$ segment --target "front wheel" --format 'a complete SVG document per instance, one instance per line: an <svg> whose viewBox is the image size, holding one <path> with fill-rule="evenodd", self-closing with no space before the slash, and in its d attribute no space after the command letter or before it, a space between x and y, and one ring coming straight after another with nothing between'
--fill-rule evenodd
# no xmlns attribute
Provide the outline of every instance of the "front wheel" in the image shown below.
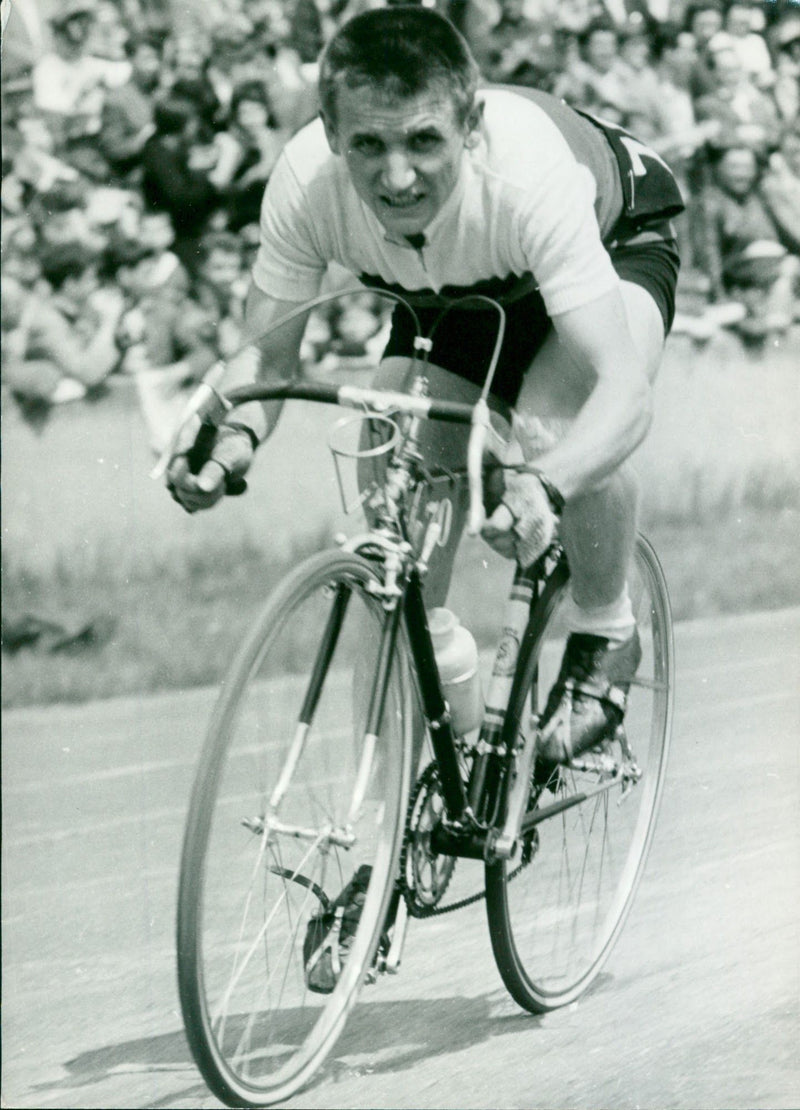
<svg viewBox="0 0 800 1110"><path fill-rule="evenodd" d="M672 621L666 584L658 559L648 541L639 538L629 587L642 645L643 658L630 690L622 743L616 739L601 756L578 759L579 766L559 769L556 786L538 793L522 827L529 829L520 849L523 867L517 858L486 867L488 919L495 958L506 987L517 1002L530 1012L543 1013L576 1000L597 977L626 920L649 850L663 787L671 728L674 676ZM566 591L562 585L528 658L519 660L526 673L518 704L508 708L522 723L541 711L559 669L567 634L558 612ZM552 815L536 824L550 806Z"/></svg>
<svg viewBox="0 0 800 1110"><path fill-rule="evenodd" d="M197 1064L213 1093L230 1106L265 1106L290 1098L312 1076L334 1044L375 957L395 879L409 791L411 747L410 680L401 640L393 654L380 729L368 736L366 722L387 615L370 588L380 581L369 561L348 553L326 552L303 563L277 588L230 668L212 718L192 794L182 856L177 927L179 993L188 1040ZM316 951L319 927L308 923L329 908L356 873L370 875L361 917L332 993L321 993L309 970L309 935Z"/></svg>

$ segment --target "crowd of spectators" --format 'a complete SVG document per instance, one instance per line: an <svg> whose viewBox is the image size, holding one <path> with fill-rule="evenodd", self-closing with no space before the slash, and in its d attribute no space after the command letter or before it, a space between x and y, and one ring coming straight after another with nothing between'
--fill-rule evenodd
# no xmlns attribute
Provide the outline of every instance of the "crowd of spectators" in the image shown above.
<svg viewBox="0 0 800 1110"><path fill-rule="evenodd" d="M193 6L162 0L61 0L50 6L44 50L3 80L2 275L2 379L31 421L41 421L58 402L101 396L110 374L129 374L136 382L154 450L161 448L186 391L239 344L247 276L257 242L260 198L283 143L316 112L316 58L333 26L376 0L198 0ZM680 179L688 205L677 226L682 248L684 298L675 327L702 343L720 327L734 328L751 345L780 339L798 317L800 243L800 7L797 0L597 0L440 0L439 6L467 35L488 82L536 86L630 130L667 160ZM368 293L343 307L316 316L307 336L307 357L359 356L379 345L386 314Z"/></svg>

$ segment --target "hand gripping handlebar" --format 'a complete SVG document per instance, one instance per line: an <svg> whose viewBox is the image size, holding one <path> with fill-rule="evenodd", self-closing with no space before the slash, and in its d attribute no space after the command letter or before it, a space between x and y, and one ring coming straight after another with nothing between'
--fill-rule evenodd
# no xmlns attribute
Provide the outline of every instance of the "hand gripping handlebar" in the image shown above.
<svg viewBox="0 0 800 1110"><path fill-rule="evenodd" d="M483 455L488 436L493 436L493 446L502 445L502 439L491 426L488 403L482 398L474 405L397 392L346 385L337 386L315 382L287 382L271 385L259 383L233 389L226 396L215 389L207 377L189 400L175 432L150 475L156 480L165 474L170 460L176 451L184 429L194 417L200 418L200 428L193 445L187 452L192 472L196 474L211 454L217 429L235 406L255 401L307 400L382 413L392 412L472 426L466 455L469 489L469 507L468 530L470 534L479 534L485 519L483 500ZM243 492L241 487L228 492Z"/></svg>

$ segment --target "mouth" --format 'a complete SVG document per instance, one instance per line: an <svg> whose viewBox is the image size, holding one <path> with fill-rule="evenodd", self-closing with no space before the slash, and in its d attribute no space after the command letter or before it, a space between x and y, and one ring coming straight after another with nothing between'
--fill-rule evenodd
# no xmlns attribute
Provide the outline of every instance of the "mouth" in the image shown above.
<svg viewBox="0 0 800 1110"><path fill-rule="evenodd" d="M381 195L380 198L381 204L388 210L396 212L408 212L417 208L425 198L425 193L420 193L416 194L408 194L399 196Z"/></svg>

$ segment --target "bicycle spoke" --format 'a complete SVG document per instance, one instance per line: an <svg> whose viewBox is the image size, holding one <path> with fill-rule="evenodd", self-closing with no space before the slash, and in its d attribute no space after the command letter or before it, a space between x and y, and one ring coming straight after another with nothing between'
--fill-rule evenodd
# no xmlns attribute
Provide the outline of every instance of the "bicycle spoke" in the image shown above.
<svg viewBox="0 0 800 1110"><path fill-rule="evenodd" d="M392 889L406 808L411 752L410 684L392 645L386 650L385 685L376 727L369 733L364 708L383 635L384 613L367 589L375 572L360 558L334 552L308 561L273 599L235 663L214 716L194 792L185 842L179 910L179 981L189 1043L208 1083L223 1101L254 1106L289 1098L330 1048L370 964ZM337 987L327 995L308 989L305 947L311 920L327 910L362 864L371 868L364 909Z"/></svg>
<svg viewBox="0 0 800 1110"><path fill-rule="evenodd" d="M660 569L650 547L640 542L631 589L643 651L639 672L631 686L624 730L599 753L589 752L559 770L555 792L543 791L523 822L523 832L536 828L540 838L532 861L512 884L506 881L510 863L487 869L487 903L495 953L504 981L519 1004L537 1012L563 1005L579 996L597 976L624 922L643 867L652 834L663 780L670 725L673 676L669 609ZM539 670L534 712L539 712L557 673L567 634L555 611L549 622L535 659L527 663L532 677Z"/></svg>

